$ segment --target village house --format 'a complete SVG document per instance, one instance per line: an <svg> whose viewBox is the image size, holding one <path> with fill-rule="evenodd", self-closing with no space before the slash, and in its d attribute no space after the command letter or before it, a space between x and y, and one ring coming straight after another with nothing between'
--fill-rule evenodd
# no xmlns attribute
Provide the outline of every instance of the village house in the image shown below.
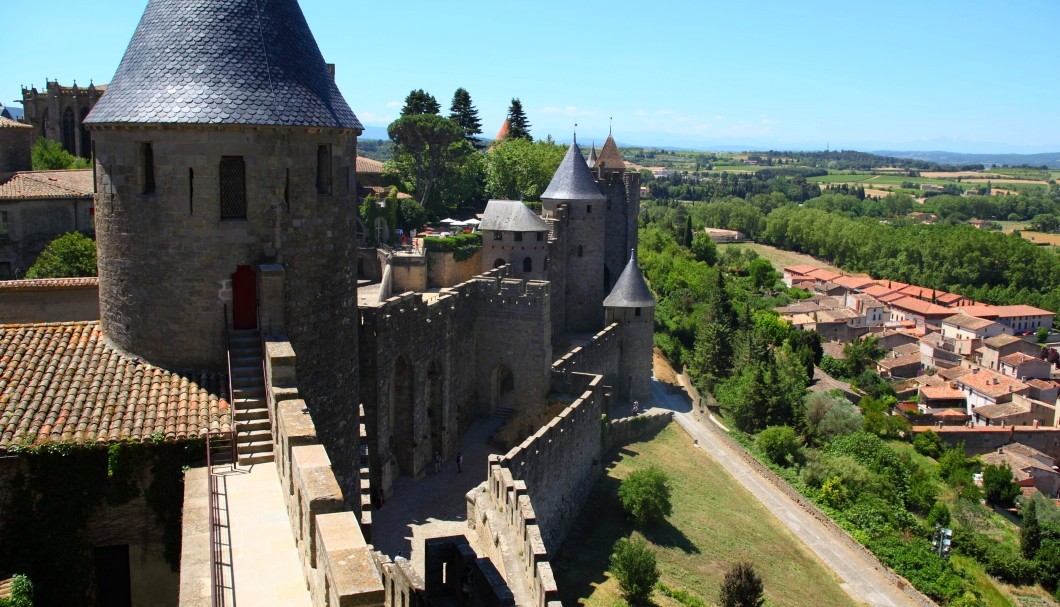
<svg viewBox="0 0 1060 607"><path fill-rule="evenodd" d="M1004 325L988 320L975 317L963 313L959 313L941 320L941 334L948 344L952 344L954 352L963 356L969 356L982 345L982 340L987 338L1010 332Z"/></svg>
<svg viewBox="0 0 1060 607"><path fill-rule="evenodd" d="M976 408L974 412L974 420L976 425L1009 427L1010 426L1056 426L1056 406L1024 395L1015 394L1011 401L992 405L987 405Z"/></svg>
<svg viewBox="0 0 1060 607"><path fill-rule="evenodd" d="M926 330L939 330L943 319L953 315L953 310L936 304L932 304L910 296L902 296L901 298L888 302L890 310L890 321L894 322L909 321L914 322L919 329Z"/></svg>
<svg viewBox="0 0 1060 607"><path fill-rule="evenodd" d="M1050 499L1056 499L1060 490L1060 476L1055 467L1053 458L1042 452L1020 443L1011 443L999 448L995 452L983 455L982 459L984 463L994 465L1006 465L1012 470L1015 482L1022 487L1033 487Z"/></svg>
<svg viewBox="0 0 1060 607"><path fill-rule="evenodd" d="M980 351L979 362L982 366L992 370L999 370L1001 358L1017 352L1032 355L1036 354L1041 349L1036 345L1030 343L1019 337L1009 334L1001 334L984 340Z"/></svg>
<svg viewBox="0 0 1060 607"><path fill-rule="evenodd" d="M1002 374L1025 381L1030 378L1047 379L1051 377L1051 366L1046 360L1021 352L1016 352L1005 356L999 360L999 369Z"/></svg>
<svg viewBox="0 0 1060 607"><path fill-rule="evenodd" d="M978 407L1010 402L1015 394L1026 395L1031 388L1026 384L1016 379L989 370L976 368L955 379L957 388L966 394L968 405L968 413L973 414Z"/></svg>
<svg viewBox="0 0 1060 607"><path fill-rule="evenodd" d="M952 341L947 341L940 332L932 332L920 338L918 342L923 366L927 368L939 368L943 369L957 366L961 364L962 356L955 351L955 347Z"/></svg>

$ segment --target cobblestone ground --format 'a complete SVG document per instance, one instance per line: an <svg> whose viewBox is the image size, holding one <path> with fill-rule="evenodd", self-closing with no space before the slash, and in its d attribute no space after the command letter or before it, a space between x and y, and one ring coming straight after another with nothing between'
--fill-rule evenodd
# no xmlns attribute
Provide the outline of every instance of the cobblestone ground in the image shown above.
<svg viewBox="0 0 1060 607"><path fill-rule="evenodd" d="M435 473L431 465L426 476L418 480L403 476L396 482L393 496L378 510L373 513L373 543L376 549L393 558L400 555L410 559L416 571L422 576L424 571L423 560L424 539L463 534L479 555L484 554L476 535L467 528L465 494L473 488L486 480L488 455L498 453L487 444L487 439L499 426L499 421L490 419L474 422L460 444L463 456L463 472L458 473L454 457L443 463L441 472Z"/></svg>

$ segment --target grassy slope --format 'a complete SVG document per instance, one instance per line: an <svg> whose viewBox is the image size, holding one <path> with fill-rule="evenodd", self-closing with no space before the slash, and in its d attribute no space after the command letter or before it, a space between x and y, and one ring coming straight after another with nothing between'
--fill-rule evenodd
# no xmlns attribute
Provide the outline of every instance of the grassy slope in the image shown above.
<svg viewBox="0 0 1060 607"><path fill-rule="evenodd" d="M654 464L666 470L674 482L673 513L668 522L645 536L655 545L662 574L661 582L671 588L686 590L712 606L716 601L721 580L730 563L749 559L763 579L769 606L806 606L807 589L813 589L813 604L820 607L856 605L815 557L754 498L702 451L694 448L688 436L673 423L650 442L635 443L622 449L607 469L607 474L594 487L588 503L554 566L565 604L607 607L623 604L618 585L606 572L611 547L616 540L632 532L620 510L616 496L620 480L634 470ZM675 601L656 591L651 599L660 607L682 607Z"/></svg>
<svg viewBox="0 0 1060 607"><path fill-rule="evenodd" d="M738 243L736 244L719 244L718 248L720 252L730 247L742 247L755 251L762 257L771 262L776 270L782 272L784 267L796 265L810 265L836 272L842 272L838 268L805 254L780 249L767 245L756 243Z"/></svg>

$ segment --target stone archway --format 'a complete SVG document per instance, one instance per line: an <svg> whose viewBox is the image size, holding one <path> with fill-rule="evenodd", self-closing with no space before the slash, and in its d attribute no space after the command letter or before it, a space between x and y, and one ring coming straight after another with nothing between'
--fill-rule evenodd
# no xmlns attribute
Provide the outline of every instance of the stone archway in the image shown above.
<svg viewBox="0 0 1060 607"><path fill-rule="evenodd" d="M445 380L442 365L435 359L430 365L427 376L427 392L428 402L427 413L429 428L429 436L431 444L431 457L437 452L445 457L445 436L446 428L444 400Z"/></svg>
<svg viewBox="0 0 1060 607"><path fill-rule="evenodd" d="M393 453L396 455L400 472L405 474L414 475L415 453L414 386L414 369L405 356L399 356L395 361L391 377L390 428L390 440Z"/></svg>
<svg viewBox="0 0 1060 607"><path fill-rule="evenodd" d="M501 409L514 408L515 384L514 375L510 369L504 364L499 364L493 368L491 375L490 408L491 414Z"/></svg>

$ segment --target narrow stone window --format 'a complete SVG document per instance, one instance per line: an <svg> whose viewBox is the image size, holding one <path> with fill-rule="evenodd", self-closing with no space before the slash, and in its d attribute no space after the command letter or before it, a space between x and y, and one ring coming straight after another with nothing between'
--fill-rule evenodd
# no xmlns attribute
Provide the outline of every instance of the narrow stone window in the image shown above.
<svg viewBox="0 0 1060 607"><path fill-rule="evenodd" d="M635 316L637 316L637 317L641 316L641 309L642 308L639 307L635 308Z"/></svg>
<svg viewBox="0 0 1060 607"><path fill-rule="evenodd" d="M319 195L330 195L332 190L332 177L331 154L330 145L318 145L317 158L317 190Z"/></svg>
<svg viewBox="0 0 1060 607"><path fill-rule="evenodd" d="M153 153L153 148L150 142L140 143L141 169L142 184L141 195L151 195L155 193L155 171Z"/></svg>
<svg viewBox="0 0 1060 607"><path fill-rule="evenodd" d="M290 210L290 183L289 168L285 170L285 176L284 191L283 195L286 209L289 214Z"/></svg>
<svg viewBox="0 0 1060 607"><path fill-rule="evenodd" d="M242 156L222 156L219 168L220 202L220 215L222 220L246 219L247 214L246 195L245 164Z"/></svg>
<svg viewBox="0 0 1060 607"><path fill-rule="evenodd" d="M591 214L592 212L592 205L586 205L586 212L587 214Z"/></svg>
<svg viewBox="0 0 1060 607"><path fill-rule="evenodd" d="M537 232L536 236L536 240L539 242L543 241L544 236L544 232Z"/></svg>
<svg viewBox="0 0 1060 607"><path fill-rule="evenodd" d="M583 255L583 247L582 245L578 245L577 250L577 257L582 257Z"/></svg>
<svg viewBox="0 0 1060 607"><path fill-rule="evenodd" d="M0 262L0 280L12 280L11 262Z"/></svg>
<svg viewBox="0 0 1060 607"><path fill-rule="evenodd" d="M188 195L189 215L192 215L194 211L194 207L193 203L194 199L194 172L193 168L188 168Z"/></svg>
<svg viewBox="0 0 1060 607"><path fill-rule="evenodd" d="M9 216L8 211L0 211L0 238L5 238L9 237L10 228L9 225Z"/></svg>
<svg viewBox="0 0 1060 607"><path fill-rule="evenodd" d="M498 230L493 232L493 239L498 241L503 239L503 232Z"/></svg>
<svg viewBox="0 0 1060 607"><path fill-rule="evenodd" d="M523 239L523 234L520 232L515 232L514 235L514 240L517 242L521 242Z"/></svg>
<svg viewBox="0 0 1060 607"><path fill-rule="evenodd" d="M523 261L523 273L529 273L533 271L533 262L530 257L526 257Z"/></svg>

